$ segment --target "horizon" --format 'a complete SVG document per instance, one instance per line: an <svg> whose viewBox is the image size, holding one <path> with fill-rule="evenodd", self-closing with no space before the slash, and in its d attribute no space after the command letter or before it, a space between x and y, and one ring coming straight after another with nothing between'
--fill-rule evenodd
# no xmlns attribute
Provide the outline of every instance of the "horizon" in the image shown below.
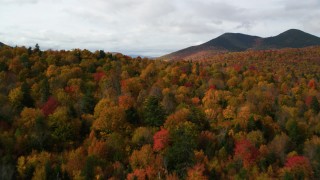
<svg viewBox="0 0 320 180"><path fill-rule="evenodd" d="M124 55L129 56L133 58L139 57L144 58L149 58L153 59L154 58L158 58L165 55L168 55L175 52L168 52L167 54L163 54L159 56L153 56L137 54L126 54L122 52L109 51L103 50L104 52L109 53L119 53ZM83 49L75 47L76 48L64 49L54 49L50 48L42 49L40 44L36 43L35 46L38 45L40 48L40 50L45 51L49 50L58 51L67 50L65 51L75 50L73 49L87 50L93 53L96 51L99 51L103 49L96 49L92 50L84 48ZM236 32L226 32L210 40L208 41L210 41L221 36L225 34L240 34L252 36L256 36L256 35L240 33ZM271 37L273 37L281 34L290 30L296 30L301 31L305 33L310 34L310 33L303 31L299 29L292 28L273 36L268 36ZM24 47L29 48L27 47L35 48L31 46L17 45L12 46L12 47L16 46L20 47ZM268 38L268 37L264 37L258 36L256 37L263 38ZM188 46L190 47L185 47L184 49L187 48L192 47L194 46ZM5 43L4 43L5 45L9 45ZM3 43L4 42L0 42L1 43ZM183 49L179 49L182 50L184 50ZM196 46L198 45L193 45ZM311 35L313 35L312 33ZM318 37L317 35L316 37ZM177 51L179 51L178 49Z"/></svg>
<svg viewBox="0 0 320 180"><path fill-rule="evenodd" d="M102 50L109 52L117 52L128 55L135 55L157 57L191 46L202 44L227 32L248 34L263 37L275 36L289 29L298 29L319 37L320 25L317 20L320 14L318 9L320 2L315 0L307 0L303 2L296 0L292 1L286 0L275 0L267 2L256 2L252 0L232 2L231 0L223 1L213 1L209 0L198 2L194 0L182 1L166 1L156 0L151 2L144 0L134 1L126 0L105 2L101 0L96 0L89 2L82 0L78 1L72 0L67 1L37 0L0 0L4 5L0 7L0 19L2 23L0 30L0 42L12 46L33 46L38 43L43 51L49 49L56 50L87 49L91 51Z"/></svg>

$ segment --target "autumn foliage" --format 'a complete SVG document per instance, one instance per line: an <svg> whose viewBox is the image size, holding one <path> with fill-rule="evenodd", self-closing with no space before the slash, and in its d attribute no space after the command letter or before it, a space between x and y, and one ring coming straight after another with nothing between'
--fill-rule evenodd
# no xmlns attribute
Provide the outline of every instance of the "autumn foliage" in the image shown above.
<svg viewBox="0 0 320 180"><path fill-rule="evenodd" d="M43 105L42 110L43 114L46 116L47 116L53 113L58 106L58 103L54 97L49 97L49 98L45 104Z"/></svg>
<svg viewBox="0 0 320 180"><path fill-rule="evenodd" d="M286 162L285 165L285 167L290 169L295 168L297 168L305 166L310 166L309 162L307 158L302 156L291 156L293 157L289 157Z"/></svg>
<svg viewBox="0 0 320 180"><path fill-rule="evenodd" d="M163 61L158 59L134 58L118 53L113 53L75 49L71 50L52 50L42 51L38 46L34 48L0 46L0 179L175 179L315 179L320 177L320 87L320 47L312 47L297 49L265 50L255 50L214 54L190 61Z"/></svg>
<svg viewBox="0 0 320 180"><path fill-rule="evenodd" d="M302 178L311 179L313 176L312 169L309 161L306 157L298 155L293 155L295 156L288 157L285 164L284 168L282 170L285 175L285 176L289 176L295 178Z"/></svg>
<svg viewBox="0 0 320 180"><path fill-rule="evenodd" d="M159 151L163 149L168 145L169 139L169 134L168 130L162 128L160 131L156 132L154 136L153 137L154 142L153 146L153 150L155 151Z"/></svg>
<svg viewBox="0 0 320 180"><path fill-rule="evenodd" d="M241 159L243 161L243 165L244 167L248 167L254 163L257 158L259 154L259 152L255 146L249 141L245 139L238 141L235 144L234 156L237 158Z"/></svg>
<svg viewBox="0 0 320 180"><path fill-rule="evenodd" d="M188 169L187 175L188 173L187 180L206 180L210 179L206 176L204 174L205 169L204 164L197 164L193 167Z"/></svg>
<svg viewBox="0 0 320 180"><path fill-rule="evenodd" d="M105 73L103 72L96 72L93 76L94 80L97 82L99 82L105 75Z"/></svg>

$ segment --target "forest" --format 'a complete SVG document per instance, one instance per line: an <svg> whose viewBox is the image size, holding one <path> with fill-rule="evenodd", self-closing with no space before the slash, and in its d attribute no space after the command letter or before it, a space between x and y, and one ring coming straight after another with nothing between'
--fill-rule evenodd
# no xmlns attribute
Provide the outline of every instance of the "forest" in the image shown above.
<svg viewBox="0 0 320 180"><path fill-rule="evenodd" d="M127 179L131 180L158 179L178 180L235 179L316 179L320 174L320 47L312 47L296 49L267 50L223 53L196 61L173 61L153 60L139 57L135 58L116 53L75 49L71 50L41 50L37 44L34 48L1 46L0 52L0 179Z"/></svg>

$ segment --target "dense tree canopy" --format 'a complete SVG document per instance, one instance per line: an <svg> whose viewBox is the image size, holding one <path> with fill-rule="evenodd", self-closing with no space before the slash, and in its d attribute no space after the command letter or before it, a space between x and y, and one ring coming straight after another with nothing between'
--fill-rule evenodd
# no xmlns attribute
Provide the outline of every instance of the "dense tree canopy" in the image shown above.
<svg viewBox="0 0 320 180"><path fill-rule="evenodd" d="M312 179L320 176L320 47L228 53L202 58L197 62L177 61L168 62L143 58L132 58L121 54L107 53L101 50L93 53L87 50L56 51L50 50L42 51L38 45L33 48L1 46L0 52L0 179L154 179L248 179L254 177L258 179Z"/></svg>

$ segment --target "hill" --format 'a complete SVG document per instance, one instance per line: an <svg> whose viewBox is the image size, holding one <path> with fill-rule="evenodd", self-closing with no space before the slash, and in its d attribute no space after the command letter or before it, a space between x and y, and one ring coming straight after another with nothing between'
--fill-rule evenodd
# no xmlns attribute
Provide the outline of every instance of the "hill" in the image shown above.
<svg viewBox="0 0 320 180"><path fill-rule="evenodd" d="M258 40L262 39L261 38L257 36L252 36L244 34L238 33L226 33L222 35L199 46L204 47L217 47L217 49L222 49L230 51L243 51L254 46Z"/></svg>
<svg viewBox="0 0 320 180"><path fill-rule="evenodd" d="M302 31L300 30L293 29L286 31L274 37L270 37L266 38L263 39L263 43L259 46L258 45L257 49L284 48L301 48L311 46L320 45L320 38L318 37Z"/></svg>
<svg viewBox="0 0 320 180"><path fill-rule="evenodd" d="M304 47L320 45L320 38L316 36L310 34L296 29L291 29L273 37L261 38L263 37L254 36L238 33L226 33L218 37L200 45L196 46L192 46L172 53L161 57L161 59L170 60L177 60L182 59L189 60L196 59L200 57L206 57L222 53L229 52L237 52L249 50L264 50L271 49L294 48L302 48Z"/></svg>

